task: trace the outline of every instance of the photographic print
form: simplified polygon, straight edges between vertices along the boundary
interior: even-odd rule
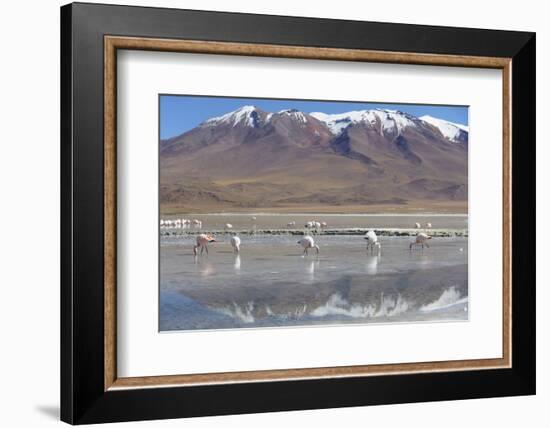
[[[468,321],[468,106],[385,103],[274,99],[163,94],[159,95],[159,159],[160,331],[176,331],[388,323]]]

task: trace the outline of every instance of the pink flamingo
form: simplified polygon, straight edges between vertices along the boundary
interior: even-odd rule
[[[415,241],[414,241],[410,243],[410,251],[414,245],[421,245],[423,250],[425,244],[428,249],[430,247],[426,241],[430,239],[432,239],[432,237],[424,233],[420,233],[416,236]]]
[[[303,254],[307,255],[308,253],[308,249],[311,248],[315,248],[317,254],[319,254],[319,246],[315,244],[314,239],[310,236],[305,236],[304,238],[300,239],[297,243],[301,245],[304,249],[304,250]]]
[[[204,249],[206,249],[206,253],[208,254],[208,249],[207,244],[211,242],[216,242],[215,238],[211,235],[201,234],[196,238],[196,244],[193,248],[193,251],[194,255],[197,255],[197,250],[200,246],[201,250],[201,256],[203,253]]]

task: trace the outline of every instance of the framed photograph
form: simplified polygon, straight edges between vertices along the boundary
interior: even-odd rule
[[[75,424],[535,394],[535,35],[531,33],[75,3],[61,8],[61,153],[62,159],[61,420]]]

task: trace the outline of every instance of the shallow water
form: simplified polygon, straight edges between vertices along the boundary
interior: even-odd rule
[[[342,324],[355,323],[468,320],[468,238],[435,238],[430,241],[430,248],[409,250],[410,237],[380,237],[382,248],[380,256],[366,251],[364,239],[360,236],[318,236],[314,238],[321,249],[318,256],[312,250],[308,256],[302,256],[302,249],[297,243],[297,238],[289,235],[261,235],[242,236],[241,253],[234,255],[227,236],[219,236],[220,241],[209,245],[209,254],[194,257],[192,252],[195,236],[162,237],[161,242],[160,331]],[[403,220],[393,220],[392,227]],[[343,224],[351,220],[338,218]],[[460,221],[454,218],[447,221]]]

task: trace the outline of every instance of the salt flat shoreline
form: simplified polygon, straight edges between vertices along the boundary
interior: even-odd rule
[[[365,205],[361,204],[343,205],[309,205],[247,207],[227,207],[228,212],[219,212],[219,204],[214,204],[200,207],[179,205],[161,204],[161,214],[164,216],[185,216],[194,215],[217,214],[225,215],[228,213],[240,214],[259,213],[290,215],[298,213],[309,215],[320,214],[332,214],[336,215],[357,214],[380,215],[391,215],[395,214],[400,215],[421,215],[437,213],[455,215],[453,214],[468,215],[468,205],[464,201],[452,202],[444,202],[436,203],[432,201],[423,201],[421,202],[404,205],[375,204]]]
[[[208,228],[198,229],[172,229],[160,229],[160,237],[192,236],[207,233],[217,235],[231,235],[235,234],[244,235],[291,235],[302,236],[307,234],[320,236],[325,235],[347,235],[351,236],[356,235],[363,235],[368,231],[373,229],[378,236],[415,236],[421,232],[426,233],[433,237],[468,237],[468,229],[428,229],[422,228],[418,229],[414,228],[335,228],[317,229],[289,228],[259,229],[212,229]]]

